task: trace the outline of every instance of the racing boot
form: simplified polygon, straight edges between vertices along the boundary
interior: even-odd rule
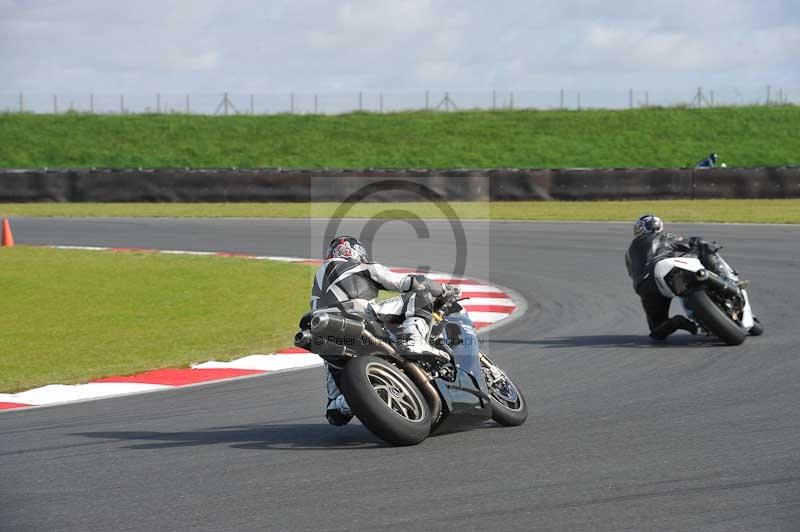
[[[402,354],[412,359],[427,360],[432,360],[446,363],[450,361],[450,355],[444,351],[431,346],[428,341],[430,330],[429,324],[424,318],[418,317],[410,317],[405,320],[402,325],[402,334],[400,338],[399,344]]]
[[[326,408],[326,418],[331,425],[338,426],[346,425],[354,417],[345,398],[339,389],[336,381],[340,370],[334,368],[326,363],[326,380],[328,400]]]
[[[339,396],[333,399],[329,399],[326,408],[326,418],[329,424],[336,426],[343,426],[347,424],[352,420],[353,416],[352,412],[344,396],[340,394]]]
[[[683,315],[675,315],[657,326],[651,331],[650,336],[653,340],[661,341],[665,340],[670,335],[680,329],[688,331],[691,335],[696,335],[698,331],[698,325]]]

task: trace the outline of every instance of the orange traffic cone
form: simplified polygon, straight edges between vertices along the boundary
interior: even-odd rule
[[[2,224],[2,247],[10,247],[14,246],[14,241],[13,236],[10,225],[8,219],[4,218]]]

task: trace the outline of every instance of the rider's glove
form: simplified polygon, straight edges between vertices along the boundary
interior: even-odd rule
[[[412,281],[409,288],[409,291],[413,291],[428,290],[433,297],[438,299],[442,297],[442,285],[436,281],[430,279],[423,275],[412,275],[411,277]]]
[[[459,288],[454,285],[448,284],[442,284],[443,292],[439,299],[443,301],[454,300],[460,298],[460,292]]]

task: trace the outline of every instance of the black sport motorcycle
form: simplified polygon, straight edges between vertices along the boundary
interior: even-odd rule
[[[525,398],[510,378],[481,352],[474,325],[459,303],[460,293],[455,287],[439,304],[433,318],[430,343],[450,354],[450,361],[411,358],[397,347],[397,333],[391,325],[354,311],[346,305],[312,311],[302,317],[294,345],[311,351],[341,370],[338,385],[355,416],[376,436],[393,445],[414,445],[420,443],[434,430],[472,425],[490,419],[504,426],[520,426],[527,418],[527,404]]]

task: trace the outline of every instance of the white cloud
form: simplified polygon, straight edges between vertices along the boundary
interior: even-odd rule
[[[791,0],[658,0],[653,2],[564,0],[558,3],[518,0],[491,3],[480,0],[339,0],[232,1],[192,0],[112,2],[101,0],[54,1],[38,0],[0,0],[0,92],[212,92],[227,90],[240,92],[339,91],[495,89],[537,90],[567,88],[589,91],[628,87],[655,88],[781,84],[800,88],[800,5]]]

